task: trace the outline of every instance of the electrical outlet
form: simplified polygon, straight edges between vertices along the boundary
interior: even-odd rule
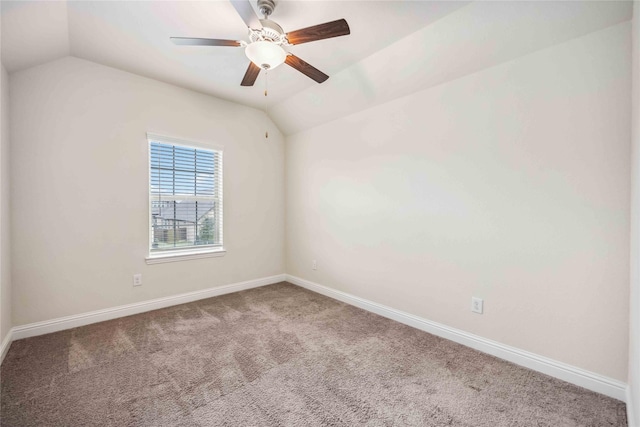
[[[312,268],[313,270],[317,270],[317,262],[318,261],[314,260],[312,262]]]
[[[477,313],[482,314],[483,312],[483,299],[475,297],[472,297],[471,311]]]
[[[133,286],[141,286],[142,284],[142,274],[134,274],[133,277]]]

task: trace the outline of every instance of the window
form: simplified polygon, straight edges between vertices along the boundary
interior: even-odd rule
[[[223,252],[222,225],[222,149],[200,148],[191,143],[165,137],[148,134],[150,175],[149,195],[150,201],[150,256],[147,260],[181,256]]]

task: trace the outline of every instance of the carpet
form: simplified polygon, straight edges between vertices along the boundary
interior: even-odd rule
[[[591,392],[284,282],[268,286],[13,342],[0,370],[0,421],[3,426],[447,426],[626,426],[625,405],[619,401]]]

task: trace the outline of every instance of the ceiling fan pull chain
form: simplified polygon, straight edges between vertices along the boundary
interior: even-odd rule
[[[268,70],[265,70],[265,88],[264,92],[265,102],[265,113],[268,119],[268,101],[267,97],[268,95]],[[265,139],[268,139],[268,130],[266,130],[265,133]]]
[[[284,63],[307,76],[318,83],[322,83],[330,77],[288,51],[288,47],[295,45],[348,35],[350,31],[349,25],[345,19],[340,19],[288,32],[285,32],[279,24],[269,18],[280,0],[229,0],[231,4],[247,27],[249,41],[238,40],[177,37],[170,38],[173,43],[179,45],[206,46],[223,46],[242,47],[250,63],[241,82],[241,86],[253,86],[261,70],[274,69]],[[265,19],[259,19],[250,3],[257,1],[258,9]]]

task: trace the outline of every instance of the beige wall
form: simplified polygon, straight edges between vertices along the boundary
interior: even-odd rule
[[[623,24],[406,97],[287,138],[286,272],[313,281],[620,380],[627,380],[627,321],[629,266],[629,71],[629,24]],[[284,140],[262,112],[74,58],[68,58],[11,75],[12,149],[12,180],[14,325],[18,325],[283,273]],[[147,266],[147,157],[145,131],[225,145],[225,257]],[[7,75],[2,69],[1,220],[2,225],[0,330],[3,339],[11,325],[11,277],[8,267],[9,205]],[[638,330],[631,330],[629,383],[638,397]],[[632,264],[632,327],[638,327],[638,264]],[[640,178],[638,127],[640,123],[637,106],[634,115],[634,178]],[[469,312],[471,295],[485,298],[485,315]],[[633,219],[639,218],[638,179],[634,179]],[[633,221],[632,256],[638,257],[637,221]],[[131,287],[131,274],[143,273],[143,287]],[[638,42],[638,7],[636,1],[634,39]],[[270,140],[262,139],[265,126],[270,127]],[[312,259],[318,260],[318,271],[311,271]],[[638,43],[634,47],[637,71]]]
[[[18,325],[284,273],[283,248],[284,145],[282,137],[263,112],[75,58],[69,57],[11,75],[12,152],[12,167],[13,321]],[[224,204],[224,229],[226,256],[156,265],[145,265],[148,246],[148,158],[147,131],[174,137],[214,143],[225,147]],[[133,273],[143,273],[143,287],[132,288]],[[270,129],[268,141],[263,138],[266,126]]]
[[[632,163],[631,186],[632,191],[631,222],[631,276],[630,309],[629,374],[628,379],[631,401],[626,403],[631,408],[629,426],[640,426],[640,1],[634,1],[634,8],[632,38],[633,75],[632,146]],[[632,415],[636,419],[631,419]]]
[[[10,148],[9,105],[9,84],[8,74],[2,65],[0,77],[0,189],[0,343],[3,341],[12,327],[11,287],[10,240],[11,236],[10,227],[10,189],[9,185],[10,161],[9,152]]]
[[[627,380],[629,256],[630,57],[630,23],[624,23],[329,123],[286,138],[286,251],[287,273],[444,324],[616,379]],[[484,297],[486,311],[482,316],[470,312],[471,296]],[[312,259],[318,260],[318,271],[311,270]]]

